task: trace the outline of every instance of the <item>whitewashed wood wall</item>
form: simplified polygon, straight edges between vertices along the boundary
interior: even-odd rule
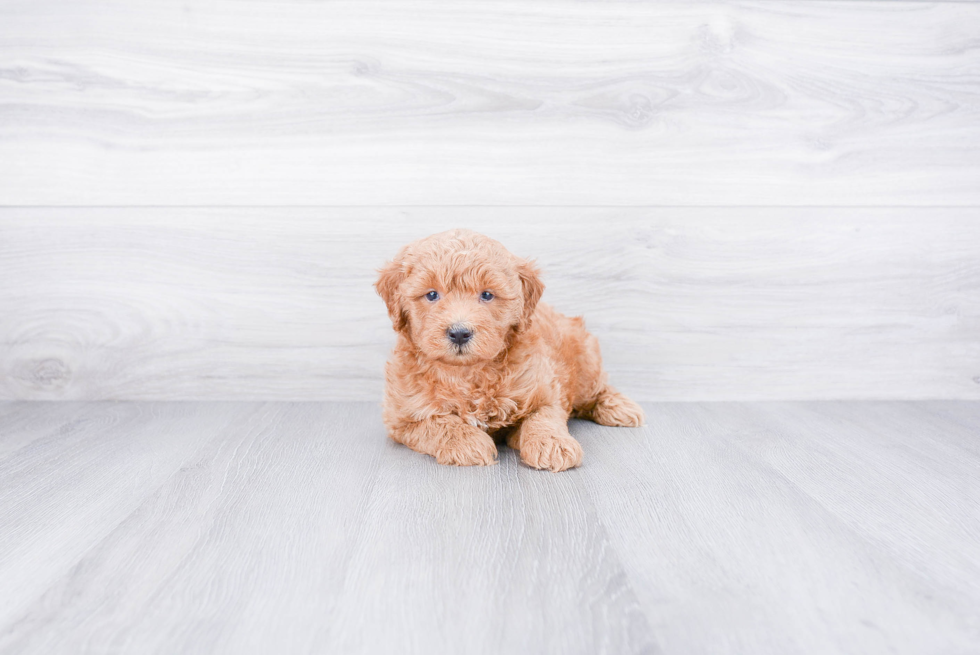
[[[649,2],[377,2],[187,0],[183,3],[34,0],[0,4],[0,399],[377,399],[391,334],[382,304],[372,293],[373,271],[409,239],[458,225],[484,231],[543,264],[548,300],[569,313],[583,314],[601,340],[614,383],[640,399],[980,398],[980,4],[865,1]]]

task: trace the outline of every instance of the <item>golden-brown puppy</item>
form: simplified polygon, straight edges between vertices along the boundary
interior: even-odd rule
[[[608,385],[596,338],[587,332],[581,318],[568,318],[539,301],[544,288],[534,265],[511,254],[499,242],[468,230],[452,230],[412,242],[382,269],[375,287],[385,302],[399,340],[386,367],[386,388],[383,416],[391,438],[419,452],[431,455],[442,465],[493,465],[497,452],[493,437],[506,435],[508,446],[518,450],[523,461],[532,467],[560,471],[581,464],[582,448],[568,432],[567,421],[572,414],[608,426],[640,426],[644,420],[641,407]]]

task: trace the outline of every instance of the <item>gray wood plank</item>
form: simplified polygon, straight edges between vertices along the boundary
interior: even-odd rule
[[[276,404],[227,404],[169,405],[197,423],[190,429],[203,446],[163,483],[141,499],[128,517],[96,543],[40,596],[0,632],[0,651],[7,653],[193,653],[332,652],[324,646],[351,549],[358,539],[360,515],[376,481],[377,458],[385,437],[374,405]],[[233,425],[216,425],[207,413],[238,416]],[[25,553],[18,559],[42,565]],[[74,492],[91,503],[83,488]],[[72,533],[65,527],[61,539]]]
[[[980,398],[980,222],[975,209],[607,208],[176,208],[0,209],[0,381],[0,399],[190,399],[371,400],[381,397],[383,365],[394,338],[382,304],[372,289],[377,267],[411,239],[455,226],[471,227],[500,239],[517,254],[536,258],[545,272],[545,300],[569,315],[582,315],[599,338],[613,383],[637,398],[678,400],[870,398]]]
[[[908,403],[838,403],[769,405],[752,412],[752,406],[726,405],[723,419],[730,425],[751,425],[753,429],[740,429],[733,441],[754,453],[890,557],[911,571],[937,598],[962,607],[980,607],[980,449],[978,434]],[[969,615],[962,617],[980,639],[980,628]]]
[[[0,12],[0,203],[11,205],[382,204],[980,205],[980,138],[977,109],[979,7],[974,3],[914,2],[516,2],[372,1],[344,3],[215,0],[153,4],[114,0],[5,2]]]
[[[7,652],[77,652],[81,643],[87,652],[454,652],[620,653],[653,651],[652,634],[575,473],[557,477],[522,467],[510,451],[499,466],[474,470],[444,467],[385,439],[375,405],[308,404],[247,406],[248,421],[218,432],[163,485],[5,628],[0,620],[0,650]]]
[[[450,469],[386,440],[375,403],[212,403],[88,403],[54,436],[35,440],[0,464],[0,652],[15,653],[507,652],[616,653],[972,653],[978,640],[978,512],[980,456],[962,447],[971,431],[920,403],[771,403],[647,404],[649,427],[621,430],[573,421],[587,456],[583,468],[560,474],[531,471],[504,447],[498,466]],[[18,404],[0,411],[37,414],[38,422],[17,430],[48,429],[44,403]],[[970,414],[970,404],[951,407]]]
[[[71,430],[75,421],[81,420],[91,413],[92,404],[85,402],[57,402],[47,403],[42,406],[36,403],[9,402],[0,402],[0,463],[36,441],[50,438],[54,435]]]
[[[503,447],[499,465],[477,469],[444,467],[401,446],[390,444],[371,504],[366,508],[361,546],[350,562],[338,611],[332,623],[331,645],[338,652],[367,653],[657,653],[655,637],[604,531],[600,518],[582,488],[578,470],[565,475],[543,475],[520,464],[515,452]]]
[[[836,419],[835,413],[861,414],[866,404],[764,405],[720,404],[647,405],[649,428],[611,432],[587,423],[575,423],[572,431],[583,443],[587,459],[583,472],[605,527],[665,652],[694,653],[825,652],[846,653],[971,653],[980,641],[975,609],[980,603],[975,574],[980,548],[964,518],[976,514],[980,480],[963,471],[980,466],[978,458],[956,460],[947,450],[935,468],[923,466],[917,453],[902,447],[909,434],[937,427],[895,404],[896,417],[915,425],[907,433]],[[958,521],[954,528],[945,523],[953,515]]]
[[[914,405],[923,411],[954,423],[968,430],[969,434],[974,435],[972,441],[980,449],[980,436],[980,404],[953,400],[923,401]]]
[[[83,558],[86,553],[108,535],[178,470],[179,466],[202,446],[201,436],[229,424],[234,418],[233,405],[211,405],[92,403],[66,418],[63,428],[36,440],[12,437],[26,444],[0,461],[0,574],[4,590],[0,595],[0,624],[9,623]],[[48,422],[39,418],[37,425],[21,427],[22,431],[48,432]],[[33,407],[40,416],[49,413],[49,404],[39,403]]]

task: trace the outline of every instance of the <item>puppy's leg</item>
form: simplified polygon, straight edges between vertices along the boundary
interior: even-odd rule
[[[644,421],[644,411],[634,402],[608,384],[608,377],[602,366],[602,360],[598,341],[594,336],[586,332],[581,321],[571,327],[568,340],[573,341],[578,340],[582,345],[575,361],[576,374],[573,387],[573,415],[590,420],[602,425],[612,426],[635,427],[642,425]]]
[[[583,453],[580,445],[569,433],[567,425],[568,415],[562,408],[557,406],[546,406],[538,409],[524,419],[516,429],[508,435],[507,442],[510,447],[519,451],[522,460],[531,467],[539,469],[547,469],[556,472],[581,465]]]
[[[490,465],[496,463],[497,450],[493,440],[487,433],[466,423],[459,416],[440,416],[417,422],[403,424],[393,428],[390,433],[394,440],[407,446],[415,451],[433,456],[439,464],[463,466],[478,465]]]
[[[636,403],[610,386],[606,386],[598,395],[594,404],[579,414],[601,425],[623,427],[637,427],[643,425],[645,415],[641,407]]]

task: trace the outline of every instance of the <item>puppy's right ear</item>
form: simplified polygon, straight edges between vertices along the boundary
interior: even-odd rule
[[[379,272],[379,277],[375,285],[376,290],[386,304],[389,316],[396,331],[404,331],[408,325],[408,320],[402,304],[399,288],[406,277],[401,257],[397,257],[392,261],[386,264]]]
[[[517,327],[518,332],[525,332],[530,326],[535,308],[545,288],[540,276],[540,271],[533,262],[526,260],[519,263],[518,272],[522,287],[523,303],[523,309]]]

